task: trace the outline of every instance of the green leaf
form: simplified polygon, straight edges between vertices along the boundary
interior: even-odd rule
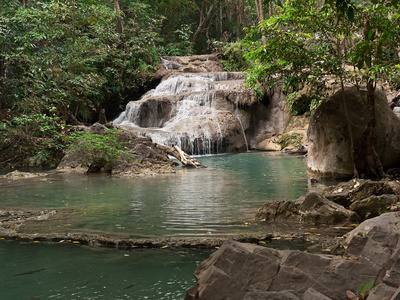
[[[371,59],[368,55],[366,58],[365,56],[365,62],[368,68],[369,67],[370,69],[371,65]]]
[[[360,59],[357,64],[358,69],[362,69],[364,65],[364,59]]]
[[[351,6],[350,6],[347,11],[347,15],[350,22],[354,22],[354,8]]]
[[[356,293],[357,294],[363,294],[370,291],[374,287],[375,283],[375,279],[372,279],[370,282],[361,284]]]
[[[381,60],[382,58],[383,51],[382,47],[382,43],[380,41],[377,46],[377,59]]]

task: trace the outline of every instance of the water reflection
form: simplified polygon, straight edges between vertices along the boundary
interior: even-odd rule
[[[257,230],[256,226],[247,225],[253,222],[256,210],[266,201],[280,199],[295,199],[308,191],[305,159],[267,153],[243,153],[200,157],[201,162],[208,165],[207,169],[195,170],[184,168],[177,174],[128,179],[101,177],[51,175],[44,181],[39,179],[18,182],[19,187],[0,185],[0,206],[13,207],[57,208],[62,207],[74,208],[68,223],[68,229],[84,229],[114,231],[129,233],[139,236],[206,236],[216,234],[227,234]]]

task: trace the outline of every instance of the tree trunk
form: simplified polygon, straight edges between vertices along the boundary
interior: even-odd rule
[[[202,164],[197,160],[187,154],[181,150],[178,146],[170,147],[162,144],[156,143],[156,146],[161,149],[168,154],[173,156],[178,159],[181,163],[187,166],[195,167],[196,168],[206,168],[208,167]]]
[[[367,109],[368,113],[367,117],[368,122],[366,127],[359,138],[354,142],[354,155],[353,159],[355,168],[355,176],[360,178],[381,179],[384,175],[383,168],[379,157],[375,149],[374,143],[375,137],[376,114],[375,111],[375,85],[373,80],[368,75],[367,84]],[[367,42],[370,28],[369,16],[365,13],[364,18],[364,38]],[[372,53],[371,54],[370,50],[366,53],[366,57],[367,71],[371,66]]]
[[[237,38],[239,38],[242,31],[245,26],[246,28],[245,15],[244,8],[244,4],[242,0],[237,0]]]
[[[263,1],[261,0],[255,0],[255,3],[258,17],[258,21],[260,24],[263,20],[264,22],[264,12]],[[262,38],[261,36],[263,46],[267,45],[266,44],[266,41],[265,32],[264,28],[261,28],[261,32]]]
[[[199,11],[200,17],[199,23],[191,41],[194,43],[195,42],[196,42],[200,35],[203,31],[205,28],[207,23],[208,23],[212,16],[215,8],[219,5],[220,1],[221,0],[217,0],[213,2],[212,2],[208,8],[204,8],[204,2],[201,8],[194,2],[193,2],[196,6],[197,10]]]
[[[119,0],[114,0],[114,9],[117,14],[116,21],[116,31],[120,34],[122,34],[124,30],[123,27],[121,16],[121,12],[119,2]]]

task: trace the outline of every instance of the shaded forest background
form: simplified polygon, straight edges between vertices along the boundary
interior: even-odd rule
[[[114,119],[128,101],[137,99],[144,92],[158,83],[153,80],[162,56],[202,54],[214,52],[219,56],[227,71],[247,71],[247,84],[261,94],[260,83],[269,89],[282,83],[290,105],[294,107],[297,92],[305,86],[310,87],[313,98],[300,100],[301,112],[314,109],[323,98],[322,93],[327,78],[334,79],[342,90],[347,85],[367,88],[368,108],[368,124],[361,141],[368,141],[360,155],[363,166],[372,165],[371,170],[357,170],[357,175],[368,177],[383,177],[382,168],[373,146],[375,119],[374,92],[379,81],[388,83],[396,89],[400,87],[400,45],[399,41],[400,23],[399,0],[220,0],[44,0],[40,1],[20,0],[0,0],[0,151],[7,152],[0,161],[0,167],[15,161],[15,157],[28,158],[28,165],[56,165],[67,144],[67,124],[97,121],[100,110],[105,109],[109,120]],[[365,159],[376,163],[364,163]]]
[[[210,53],[224,43],[238,40],[244,36],[244,27],[253,26],[259,21],[261,1],[225,0],[154,0],[136,1],[116,0],[112,1],[94,0],[37,1],[21,0],[0,0],[0,109],[10,108],[21,113],[47,113],[53,108],[62,119],[68,120],[72,115],[81,121],[95,121],[101,108],[106,108],[109,117],[113,119],[128,101],[137,98],[150,84],[159,62],[159,55],[185,55]]]

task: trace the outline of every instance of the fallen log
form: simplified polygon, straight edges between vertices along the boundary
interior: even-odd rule
[[[172,147],[157,143],[155,143],[157,147],[163,150],[163,151],[179,160],[184,165],[193,167],[198,168],[208,168],[200,162],[183,151],[177,146]]]

